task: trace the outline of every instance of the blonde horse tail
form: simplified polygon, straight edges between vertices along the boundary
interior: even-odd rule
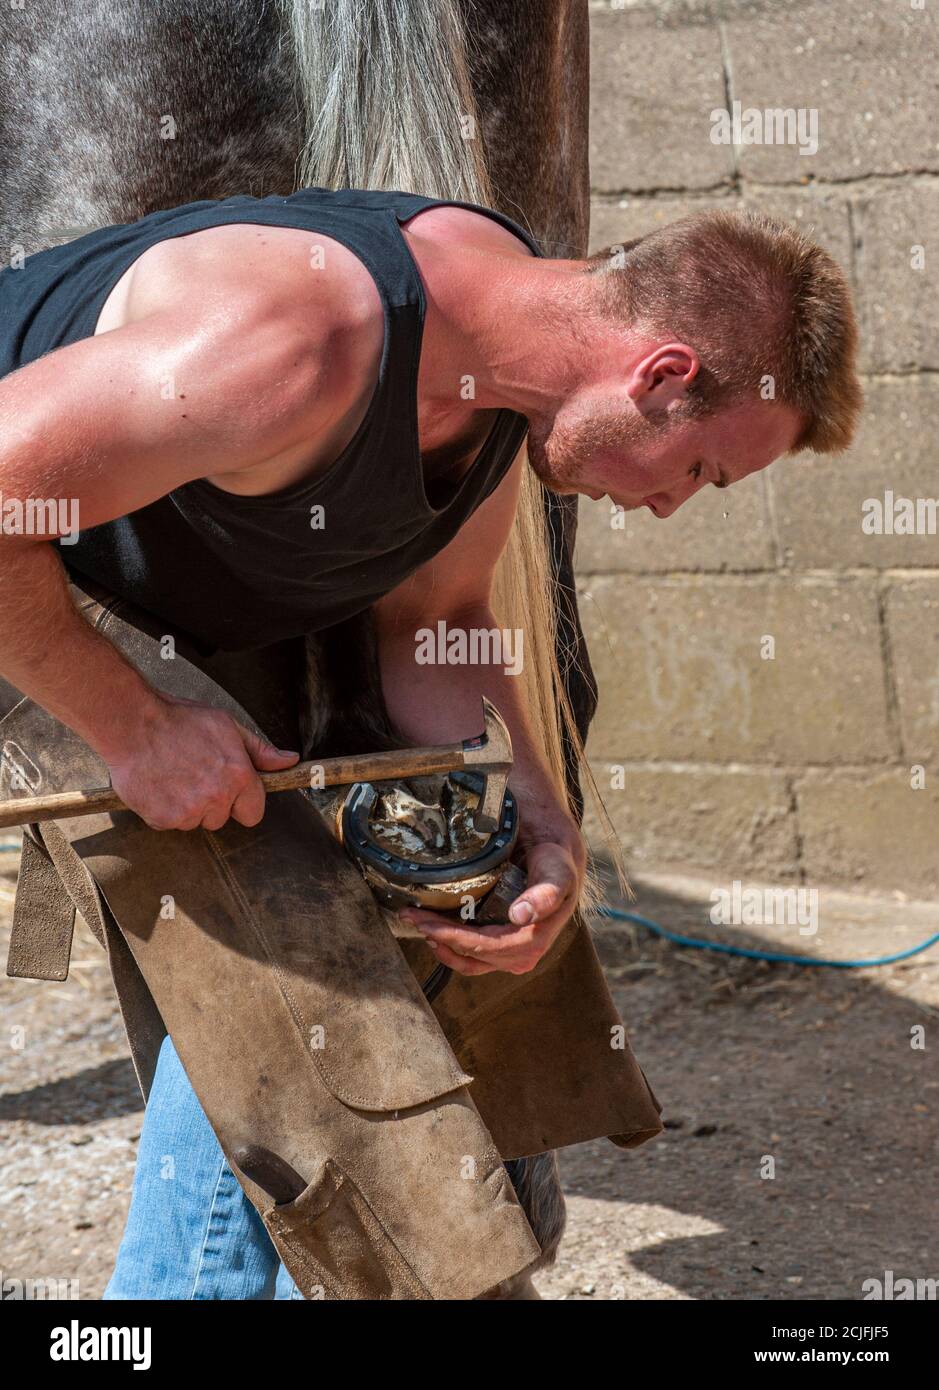
[[[295,53],[298,94],[306,128],[296,176],[299,187],[390,189],[492,206],[494,201],[483,153],[469,70],[467,39],[458,0],[416,4],[411,0],[282,0]],[[583,781],[591,791],[610,856],[624,890],[629,892],[618,843],[589,767],[571,709],[557,654],[557,592],[551,562],[542,485],[526,464],[515,523],[497,571],[492,604],[500,626],[525,632],[526,654],[522,676],[530,719],[560,792],[566,796],[564,733],[575,751]],[[580,905],[587,912],[599,897],[596,881],[589,876]]]

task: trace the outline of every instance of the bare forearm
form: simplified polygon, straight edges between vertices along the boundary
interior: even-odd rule
[[[149,716],[160,699],[110,642],[81,617],[70,598],[65,570],[54,547],[48,543],[0,543],[0,672],[17,688],[71,728],[106,760],[137,738],[143,738]]]

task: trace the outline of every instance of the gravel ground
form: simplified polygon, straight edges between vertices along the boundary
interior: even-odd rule
[[[681,1299],[860,1298],[862,1282],[892,1269],[898,1277],[939,1277],[932,1175],[939,1149],[939,1079],[931,1057],[939,1038],[939,948],[887,968],[845,971],[811,970],[680,950],[629,925],[600,919],[596,942],[636,1051],[665,1109],[663,1138],[626,1153],[603,1140],[564,1151],[561,1159],[570,1217],[559,1262],[537,1281],[547,1299]],[[129,1198],[142,1109],[103,955],[85,927],[79,923],[70,980],[62,985],[3,980],[0,990],[3,1047],[0,1104],[0,1267],[3,1278],[77,1280],[78,1297],[98,1300],[110,1272]],[[801,937],[793,928],[715,928],[708,920],[711,884],[673,874],[641,882],[634,909],[680,931],[769,949],[866,958],[903,948],[939,929],[939,910],[933,905],[822,892],[817,936]],[[7,934],[17,855],[0,855],[0,915]],[[925,1050],[910,1045],[916,1026],[924,1027]]]

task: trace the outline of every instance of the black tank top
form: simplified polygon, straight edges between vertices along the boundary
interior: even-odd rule
[[[131,514],[81,532],[76,543],[59,547],[63,560],[78,581],[87,577],[189,636],[201,649],[243,650],[323,629],[366,609],[443,548],[504,477],[524,439],[528,421],[512,411],[502,410],[473,465],[449,490],[442,505],[432,505],[425,490],[418,437],[417,384],[425,305],[422,282],[399,225],[430,206],[461,206],[492,216],[540,256],[536,242],[510,219],[486,207],[402,193],[313,188],[282,197],[236,196],[157,211],[135,222],[107,227],[29,257],[24,267],[0,270],[0,377],[61,346],[92,336],[104,302],[121,276],[150,247],[161,241],[222,224],[251,223],[299,228],[334,238],[360,258],[375,281],[385,313],[385,335],[377,385],[362,424],[341,456],[316,477],[256,498],[230,494],[203,480],[191,482]]]

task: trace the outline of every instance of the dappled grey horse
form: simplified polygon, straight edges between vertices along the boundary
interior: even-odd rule
[[[0,12],[0,243],[32,252],[105,224],[130,221],[157,209],[238,194],[289,194],[297,184],[299,155],[313,128],[339,145],[363,140],[374,120],[357,120],[347,101],[325,128],[335,69],[354,68],[346,80],[367,87],[371,74],[353,48],[363,23],[398,25],[400,83],[384,74],[378,116],[388,115],[388,103],[433,104],[435,92],[420,90],[426,29],[420,0],[213,0],[25,0]],[[588,0],[458,0],[468,70],[494,206],[529,228],[550,256],[575,257],[586,252],[588,217]],[[388,732],[366,619],[355,619],[310,641],[318,741],[321,750],[378,746]],[[559,581],[557,641],[562,670],[581,737],[585,738],[596,696],[576,609],[572,571],[577,498],[544,496],[555,572]],[[563,1205],[553,1153],[510,1164],[510,1173],[548,1260],[554,1255],[563,1226]],[[443,148],[428,148],[416,129],[414,180],[421,181],[421,158],[430,170]],[[566,750],[571,797],[579,804],[575,760],[568,742]],[[459,198],[461,192],[421,187],[417,191]]]

